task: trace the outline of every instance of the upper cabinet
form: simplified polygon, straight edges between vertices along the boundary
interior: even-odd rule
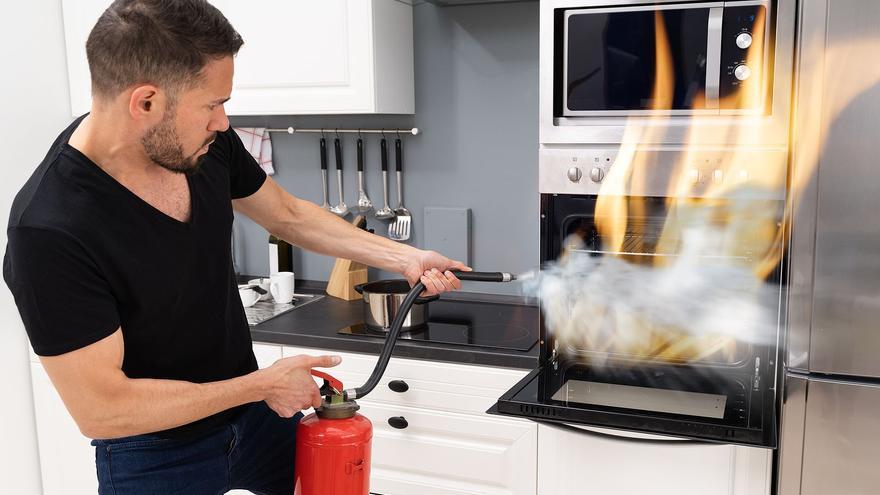
[[[246,42],[236,57],[232,98],[226,105],[228,115],[363,114],[414,114],[412,5],[400,0],[325,0],[317,1],[257,0],[246,2],[231,0],[212,0],[212,4],[222,11]],[[89,110],[91,101],[89,76],[84,43],[96,20],[110,2],[106,0],[62,0],[67,50],[72,112],[79,115]]]

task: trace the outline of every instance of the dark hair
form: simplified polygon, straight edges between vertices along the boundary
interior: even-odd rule
[[[91,77],[93,96],[111,98],[136,83],[152,83],[168,91],[173,99],[179,89],[194,86],[200,79],[200,72],[209,60],[235,55],[244,41],[220,11],[204,0],[115,0],[100,17],[90,33],[86,45],[86,49]]]

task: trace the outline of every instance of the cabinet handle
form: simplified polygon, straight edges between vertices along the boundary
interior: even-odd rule
[[[409,388],[408,384],[402,380],[392,380],[388,385],[391,390],[395,392],[401,393],[406,392]]]
[[[388,420],[389,425],[397,429],[403,429],[407,427],[408,423],[406,419],[402,416],[395,417],[390,417]]]

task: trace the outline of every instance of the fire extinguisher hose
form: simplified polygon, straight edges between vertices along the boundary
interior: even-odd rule
[[[345,400],[351,400],[361,398],[373,390],[378,383],[385,371],[404,322],[414,302],[426,288],[423,283],[417,282],[409,291],[399,306],[398,311],[392,322],[387,335],[385,344],[380,354],[376,365],[371,375],[365,384],[360,387],[344,390],[343,395]],[[513,274],[502,272],[475,272],[453,271],[454,275],[462,281],[509,282],[517,279]]]

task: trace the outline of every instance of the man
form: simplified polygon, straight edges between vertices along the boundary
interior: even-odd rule
[[[92,111],[66,128],[13,202],[3,276],[13,293],[33,347],[83,434],[94,439],[100,493],[222,493],[235,487],[268,494],[292,492],[294,443],[299,411],[320,405],[320,398],[309,368],[337,366],[338,356],[284,358],[258,371],[236,285],[229,246],[234,208],[275,234],[306,249],[356,260],[404,275],[412,284],[420,280],[434,293],[461,288],[449,269],[468,269],[461,263],[363,232],[311,203],[294,198],[265,176],[229,127],[223,105],[231,96],[234,57],[243,42],[221,13],[202,0],[117,0],[99,19],[87,42],[93,97]]]

